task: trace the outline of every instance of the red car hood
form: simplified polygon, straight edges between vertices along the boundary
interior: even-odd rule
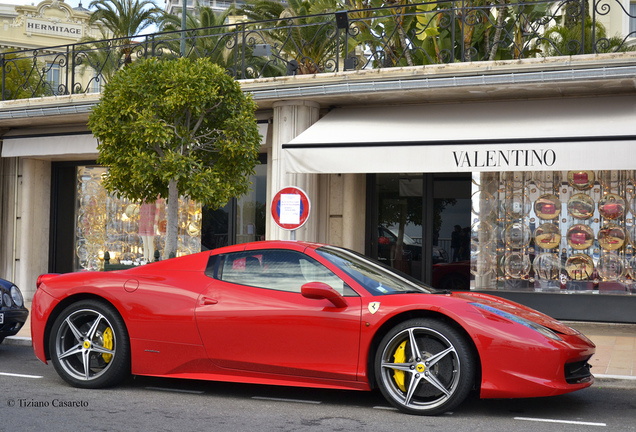
[[[492,295],[480,293],[464,293],[456,292],[451,294],[452,297],[476,303],[487,305],[512,314],[536,323],[559,333],[567,335],[572,335],[579,334],[579,332],[563,324],[557,320],[549,316],[530,308],[514,302]]]

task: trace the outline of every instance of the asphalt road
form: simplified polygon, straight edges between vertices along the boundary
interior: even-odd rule
[[[579,392],[551,398],[512,400],[482,400],[472,397],[454,412],[436,417],[424,417],[405,415],[391,408],[378,393],[305,389],[137,377],[116,388],[103,390],[81,390],[70,387],[58,377],[52,365],[45,365],[35,358],[30,347],[2,344],[0,348],[0,431],[146,431],[328,431],[479,431],[636,431],[636,382],[597,382],[593,387]]]

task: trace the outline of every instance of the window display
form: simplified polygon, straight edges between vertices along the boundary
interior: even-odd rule
[[[163,252],[166,230],[166,201],[160,198],[153,203],[138,203],[109,194],[102,185],[102,177],[107,169],[99,166],[79,166],[77,170],[77,187],[75,241],[76,257],[74,271],[86,269],[97,270],[103,268],[104,253],[108,250],[112,263],[135,265],[154,260],[154,251]],[[201,251],[201,205],[187,199],[180,199],[179,207],[178,256]]]
[[[636,294],[636,257],[633,252],[636,245],[636,177],[633,171],[600,171],[585,170],[564,172],[487,172],[474,174],[472,198],[471,267],[471,289],[488,289],[610,294]]]

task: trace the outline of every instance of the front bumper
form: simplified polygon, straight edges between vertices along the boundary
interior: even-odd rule
[[[481,398],[505,398],[554,396],[571,392],[591,386],[594,382],[594,377],[590,372],[590,366],[588,362],[595,352],[595,346],[584,335],[560,335],[563,339],[558,342],[551,342],[539,345],[530,343],[524,346],[519,346],[510,351],[503,347],[499,347],[499,353],[495,356],[485,355],[486,359],[482,358],[483,366],[481,393]],[[506,361],[500,362],[503,357]]]
[[[1,309],[0,312],[3,316],[2,323],[4,324],[0,324],[0,339],[8,336],[12,336],[18,333],[25,323],[30,312],[25,308],[14,308],[12,309]]]

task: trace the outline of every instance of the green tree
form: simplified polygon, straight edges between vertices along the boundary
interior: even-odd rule
[[[335,65],[335,59],[343,53],[337,52],[337,43],[333,26],[328,23],[328,19],[319,14],[341,10],[343,6],[342,0],[289,0],[285,3],[274,0],[248,0],[243,8],[239,9],[239,14],[243,14],[253,21],[278,20],[275,24],[265,22],[263,32],[267,42],[274,47],[275,55],[279,55],[287,61],[294,60],[298,62],[297,74],[310,74],[324,72],[332,69]]]
[[[227,26],[231,16],[236,13],[233,6],[222,12],[216,12],[208,7],[197,6],[194,12],[188,12],[186,23],[186,51],[185,56],[194,58],[207,57],[237,78],[255,78],[259,76],[275,76],[284,75],[285,68],[272,63],[266,58],[253,55],[253,46],[242,40],[243,34],[237,26]],[[180,53],[181,33],[175,33],[181,30],[182,17],[166,13],[161,20],[160,27],[162,32],[172,32],[164,36],[164,43],[172,53]],[[242,64],[243,70],[238,69]]]
[[[202,7],[197,4],[194,12],[187,11],[186,24],[186,29],[198,29],[186,36],[186,55],[196,57],[208,56],[215,63],[224,67],[230,54],[225,43],[231,44],[231,31],[225,26],[234,9],[231,7],[222,12],[217,13],[209,7]],[[181,15],[164,14],[160,20],[159,25],[162,32],[173,32],[181,30],[182,20]],[[168,36],[168,43],[172,51],[176,53],[180,52],[180,46],[181,33],[173,33]]]
[[[467,0],[463,2],[444,1],[436,2],[423,2],[416,0],[347,0],[347,4],[355,5],[358,10],[350,14],[360,35],[353,43],[361,44],[372,53],[374,67],[410,66],[460,61],[493,60],[528,57],[537,53],[539,49],[530,49],[529,40],[538,38],[539,34],[534,28],[536,21],[546,16],[550,4],[532,1],[512,6],[508,0]]]
[[[598,53],[604,53],[633,51],[634,47],[628,45],[625,39],[619,36],[608,37],[606,29],[601,23],[597,22],[594,28],[590,18],[586,16],[584,34],[582,31],[580,21],[569,25],[560,25],[553,27],[546,31],[545,36],[541,41],[544,48],[544,56],[556,56]],[[582,42],[582,32],[585,36]]]
[[[0,54],[2,73],[2,78],[4,81],[4,94],[0,96],[0,100],[23,99],[48,95],[51,91],[51,86],[45,79],[44,65],[37,62],[36,58],[20,58],[15,54],[10,53],[6,54]]]
[[[153,0],[93,0],[88,7],[95,10],[91,15],[89,23],[99,27],[101,35],[99,39],[92,37],[85,37],[77,48],[74,59],[81,69],[83,75],[91,74],[91,80],[97,80],[104,84],[124,65],[132,62],[133,53],[135,48],[144,49],[133,41],[134,37],[153,25],[158,23],[163,15],[163,11],[157,7]],[[87,90],[78,88],[72,91],[78,93]]]
[[[163,11],[156,6],[154,0],[93,0],[88,7],[97,9],[91,15],[89,23],[91,24],[100,23],[108,29],[113,38],[129,38],[137,35],[152,25],[157,24],[163,13]]]
[[[133,38],[151,26],[158,23],[163,14],[162,10],[157,7],[153,0],[93,0],[88,7],[96,9],[90,16],[89,25],[100,25],[102,40],[113,38],[119,40],[112,45],[104,42],[96,42],[94,48],[87,51],[92,58],[93,68],[106,75],[110,76],[123,64],[132,62],[132,54],[135,48]],[[86,41],[94,41],[91,37]]]
[[[249,175],[253,174],[259,151],[260,138],[255,117],[255,104],[250,96],[243,93],[238,82],[206,58],[196,59],[160,60],[153,58],[137,61],[116,73],[106,87],[100,102],[92,111],[88,124],[99,143],[99,162],[109,168],[104,184],[106,189],[129,199],[153,202],[160,196],[168,199],[167,233],[164,257],[176,251],[178,197],[186,196],[214,209],[221,207],[232,198],[244,195],[250,190]]]

